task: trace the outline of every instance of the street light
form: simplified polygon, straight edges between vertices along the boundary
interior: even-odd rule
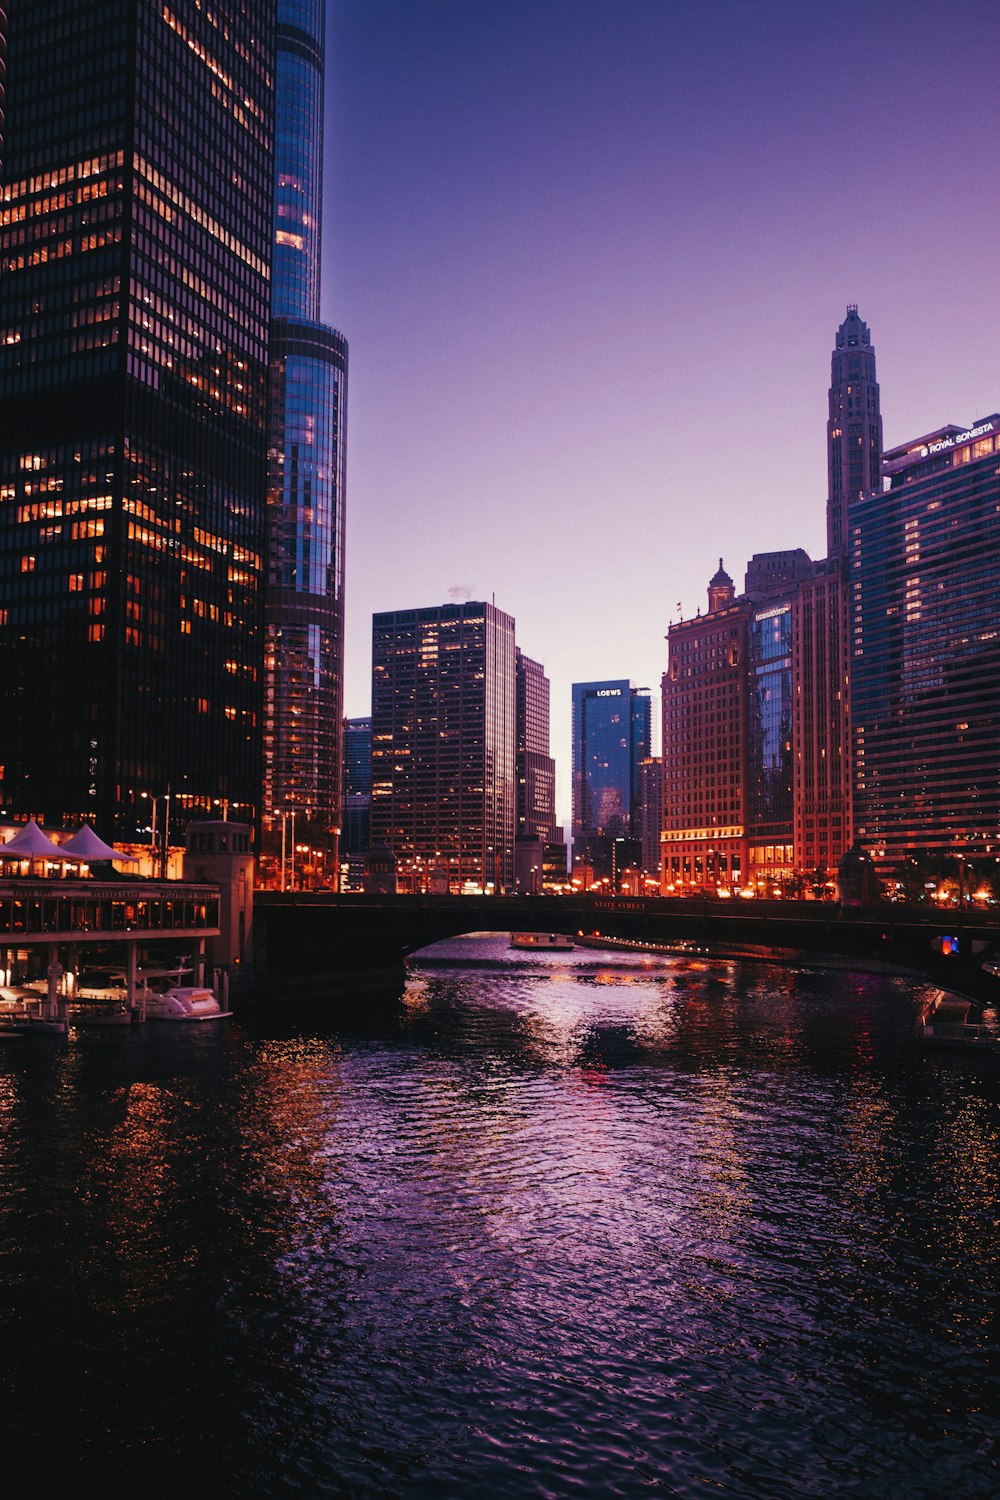
[[[157,806],[161,799],[165,802],[164,819],[159,852],[160,878],[165,880],[167,872],[169,828],[171,788],[168,784],[167,793],[155,795],[145,792],[140,793],[141,799],[151,800],[152,812],[150,831],[150,845],[154,878],[156,874],[157,854]]]

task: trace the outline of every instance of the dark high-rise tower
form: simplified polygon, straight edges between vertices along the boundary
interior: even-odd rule
[[[101,0],[32,0],[8,10],[0,256],[3,302],[0,361],[0,635],[6,705],[0,728],[0,808],[18,816],[37,812],[53,823],[93,818],[108,835],[128,836],[148,822],[149,797],[172,792],[172,817],[209,813],[214,799],[243,821],[256,818],[260,783],[261,599],[267,464],[266,383],[273,206],[273,0]]]
[[[514,780],[515,724],[515,654],[513,618],[490,603],[470,602],[377,614],[373,618],[371,844],[389,846],[405,871],[437,867],[452,892],[475,887],[491,892],[505,891],[512,884],[516,810]]]
[[[264,754],[264,831],[276,829],[280,813],[293,812],[311,825],[310,837],[328,848],[327,868],[337,869],[337,837],[340,823],[347,343],[340,334],[319,322],[322,194],[323,72],[325,7],[322,0],[277,0],[276,139],[274,192],[273,315],[271,342],[271,419],[267,565]]]
[[[882,431],[875,357],[868,326],[859,318],[857,306],[852,304],[837,332],[832,359],[831,386],[829,391],[827,549],[829,558],[843,558],[847,551],[847,506],[862,494],[881,488]]]

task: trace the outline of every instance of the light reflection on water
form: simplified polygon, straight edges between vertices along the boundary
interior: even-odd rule
[[[521,955],[495,937],[451,942],[412,974],[401,1003],[373,1013],[246,1016],[221,1027],[163,1028],[12,1042],[0,1053],[0,1270],[5,1288],[0,1393],[10,1441],[33,1445],[36,1485],[84,1481],[221,1495],[637,1494],[991,1496],[997,1493],[1000,1062],[932,1057],[916,1042],[917,989],[900,979],[583,952]]]

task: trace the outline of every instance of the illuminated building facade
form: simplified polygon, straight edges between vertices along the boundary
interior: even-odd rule
[[[671,625],[668,634],[668,665],[662,681],[664,826],[663,830],[661,888],[666,893],[703,889],[738,889],[747,877],[747,771],[748,737],[747,650],[753,606],[746,598],[736,599],[734,585],[721,563],[709,586],[708,613]]]
[[[786,891],[794,873],[794,709],[796,684],[793,669],[793,627],[799,592],[815,576],[816,566],[803,549],[753,555],[746,572],[745,596],[753,606],[748,625],[747,784],[747,884],[760,895]]]
[[[648,690],[634,687],[627,679],[572,684],[572,800],[574,865],[584,863],[593,868],[595,879],[612,879],[627,866],[641,866],[642,852],[640,765],[650,754],[651,702]]]
[[[420,609],[375,614],[373,624],[371,841],[391,848],[405,879],[444,881],[451,892],[473,889],[500,892],[513,884],[516,816],[515,769],[516,668],[513,618],[490,603],[467,602]]]
[[[9,11],[0,230],[4,308],[0,344],[0,620],[6,705],[0,739],[3,810],[18,817],[34,812],[54,824],[87,818],[107,835],[130,836],[149,824],[149,799],[171,793],[173,818],[210,815],[214,803],[251,825],[259,812],[261,745],[262,576],[267,466],[266,417],[273,181],[273,4],[268,0],[170,0],[34,0]]]
[[[1000,851],[1000,432],[1000,415],[993,415],[965,428],[949,425],[886,453],[884,469],[890,487],[863,498],[851,506],[852,697],[859,839],[880,866],[890,866],[919,851],[982,856]]]
[[[341,334],[319,322],[321,270],[324,0],[277,0],[273,282],[271,349],[271,426],[269,456],[264,745],[264,831],[272,854],[280,841],[281,816],[292,812],[328,855],[327,868],[337,869],[341,803],[341,725],[343,702],[343,617],[347,369],[348,349]]]

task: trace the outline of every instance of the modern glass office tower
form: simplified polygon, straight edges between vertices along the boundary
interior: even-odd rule
[[[1000,415],[991,415],[966,428],[950,425],[887,452],[883,468],[891,487],[858,500],[850,509],[852,604],[852,696],[858,835],[865,847],[884,868],[918,851],[983,856],[1000,854],[1000,438]]]
[[[475,888],[499,893],[512,884],[516,810],[514,763],[515,737],[515,651],[513,618],[489,603],[469,602],[428,608],[376,614],[373,619],[372,756],[371,843],[392,849],[405,879],[423,883],[415,867],[446,882],[451,891]]]
[[[343,615],[347,368],[348,346],[340,334],[319,322],[321,270],[324,0],[277,0],[276,126],[271,364],[271,420],[267,563],[264,749],[264,838],[277,842],[281,816],[295,812],[299,828],[328,850],[327,868],[337,869],[341,800],[341,729],[343,690]]]
[[[595,878],[608,878],[627,865],[642,865],[642,826],[640,788],[640,765],[650,752],[651,702],[648,690],[636,688],[627,679],[572,684],[572,757],[573,860],[592,864]],[[619,839],[626,842],[614,848]]]
[[[150,799],[171,792],[173,817],[205,815],[218,803],[244,822],[258,814],[261,738],[262,582],[267,467],[266,390],[273,221],[274,0],[34,0],[8,9],[3,165],[0,180],[0,273],[3,283],[0,378],[0,623],[5,705],[0,732],[0,809],[16,818],[36,813],[55,825],[88,817],[108,836],[128,837],[149,824]]]

